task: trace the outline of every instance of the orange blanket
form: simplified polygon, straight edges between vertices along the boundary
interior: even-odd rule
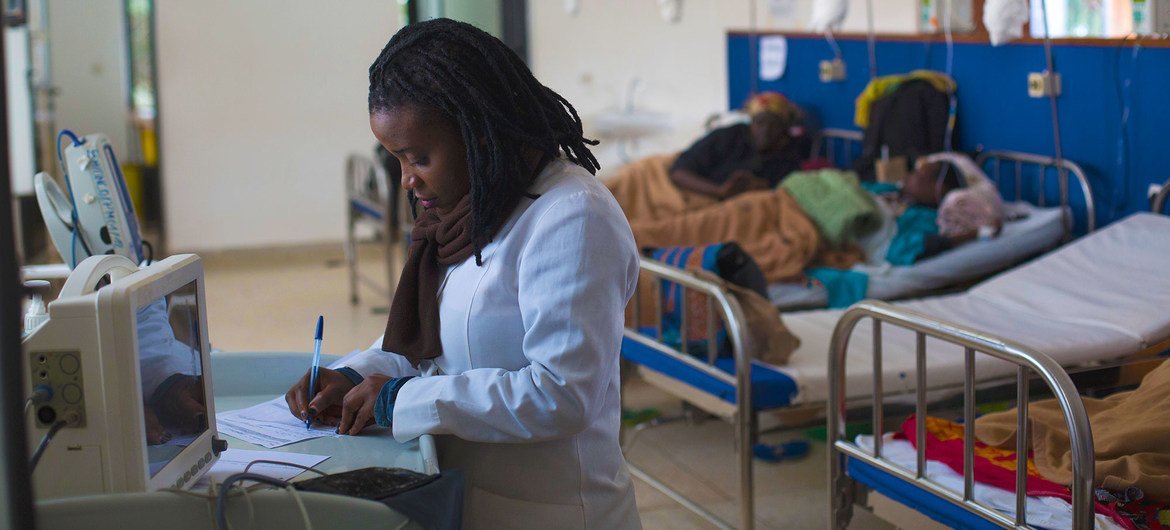
[[[1081,398],[1089,415],[1096,459],[1095,470],[1096,483],[1109,490],[1120,491],[1132,485],[1142,489],[1147,498],[1170,502],[1170,415],[1170,364],[1164,363],[1146,375],[1137,390],[1115,394],[1104,399]],[[1031,428],[1031,444],[1036,465],[1045,478],[1066,485],[1072,483],[1071,451],[1067,428],[1057,403],[1051,399],[1030,404],[1028,408]],[[989,445],[1014,449],[1016,436],[1016,410],[1005,412],[985,415],[976,421],[976,436]]]
[[[669,170],[677,156],[676,154],[650,156],[630,163],[623,167],[610,179],[604,183],[614,195],[630,222],[668,219],[687,211],[716,203],[715,199],[699,194],[677,188],[670,179]]]
[[[816,255],[821,241],[816,227],[787,192],[782,190],[745,193],[711,206],[665,219],[648,221],[631,220],[631,227],[638,245],[651,247],[694,246],[729,241],[735,241],[756,260],[769,283],[798,278]]]

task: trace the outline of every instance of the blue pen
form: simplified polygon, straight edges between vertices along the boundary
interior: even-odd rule
[[[323,315],[320,315],[317,322],[314,343],[314,352],[310,372],[309,391],[308,395],[310,404],[312,402],[316,389],[320,359],[320,355],[323,333]],[[306,428],[309,431],[311,423],[311,416],[305,420]]]

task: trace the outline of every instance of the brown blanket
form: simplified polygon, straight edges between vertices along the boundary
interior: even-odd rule
[[[669,178],[669,169],[677,156],[676,154],[650,156],[630,163],[623,167],[610,179],[604,182],[614,195],[630,222],[667,219],[688,211],[715,203],[716,199],[677,188]]]
[[[1147,375],[1135,391],[1115,394],[1105,399],[1081,398],[1089,415],[1096,459],[1095,472],[1096,483],[1109,490],[1120,491],[1132,485],[1142,489],[1147,497],[1163,502],[1170,501],[1170,363],[1164,363]],[[1066,425],[1057,403],[1053,399],[1029,404],[1031,444],[1037,468],[1046,479],[1070,485],[1072,476],[1070,443]],[[1014,410],[986,415],[976,421],[976,436],[986,444],[1014,450],[1016,435],[1016,414]]]
[[[634,236],[640,246],[661,247],[692,246],[731,241],[735,241],[756,260],[769,283],[800,277],[803,270],[816,256],[820,240],[816,227],[786,191],[776,190],[744,193],[725,201],[694,211],[655,221],[630,221]]]

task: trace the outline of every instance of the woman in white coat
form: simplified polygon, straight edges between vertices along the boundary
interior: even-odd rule
[[[402,165],[402,186],[423,209],[416,220],[409,255],[393,300],[384,339],[339,370],[321,370],[316,397],[308,403],[306,376],[285,396],[294,415],[337,424],[342,433],[357,434],[371,422],[390,427],[396,439],[405,441],[426,433],[435,434],[444,467],[464,469],[468,480],[463,512],[464,528],[640,528],[632,485],[619,444],[619,353],[624,308],[638,279],[637,252],[627,221],[612,196],[592,175],[597,168],[575,110],[566,100],[537,81],[519,57],[493,37],[469,25],[443,19],[408,25],[393,37],[370,69],[370,123],[376,138]],[[326,411],[340,403],[339,417]]]

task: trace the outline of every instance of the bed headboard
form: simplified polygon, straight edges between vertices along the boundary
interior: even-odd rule
[[[810,159],[821,157],[825,158],[836,167],[843,168],[851,168],[854,160],[861,154],[863,134],[861,131],[831,128],[826,128],[819,131],[813,136],[810,155]]]
[[[1029,379],[1034,377],[1046,384],[1058,403],[1069,431],[1071,464],[1074,470],[1071,488],[1074,528],[1093,529],[1094,450],[1088,417],[1075,385],[1059,363],[1037,350],[992,336],[984,332],[943,321],[883,302],[864,301],[854,305],[841,316],[834,329],[829,348],[829,392],[827,429],[830,470],[830,529],[846,528],[851,511],[853,487],[844,472],[845,456],[862,461],[948,500],[956,507],[976,514],[1002,528],[1026,527],[1024,511],[1027,465],[1016,465],[1016,517],[1009,518],[974,501],[974,428],[963,429],[964,481],[962,492],[953,492],[926,476],[925,425],[927,414],[927,338],[965,347],[965,374],[963,388],[963,416],[965,425],[972,426],[976,417],[976,354],[986,355],[1016,365],[1017,431],[1016,455],[1028,455],[1028,423]],[[916,331],[917,360],[915,405],[917,469],[907,470],[885,460],[882,455],[883,412],[882,365],[882,329],[886,326]],[[847,436],[845,376],[847,355],[855,327],[864,319],[872,320],[874,390],[871,405],[874,437],[872,452],[859,447]]]
[[[993,150],[980,153],[976,158],[976,163],[996,184],[1005,199],[1025,200],[1042,207],[1049,205],[1051,195],[1055,193],[1057,203],[1069,209],[1077,203],[1070,201],[1070,187],[1078,189],[1084,205],[1085,234],[1094,232],[1096,224],[1096,211],[1093,193],[1086,173],[1077,163],[1042,155],[1004,150]],[[1065,215],[1065,240],[1069,239],[1074,230],[1076,216],[1070,216],[1066,208]],[[1050,183],[1049,176],[1055,176],[1055,189]]]

